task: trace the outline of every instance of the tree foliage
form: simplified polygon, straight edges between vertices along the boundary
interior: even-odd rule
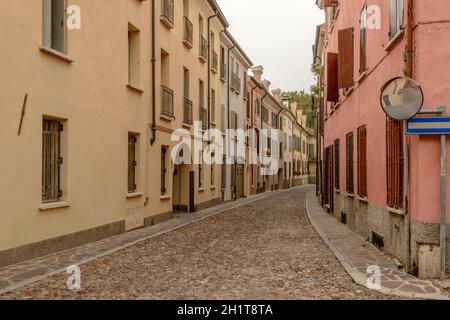
[[[303,110],[303,114],[307,115],[307,127],[312,128],[314,128],[314,124],[316,116],[315,112],[313,111],[312,98],[312,94],[305,91],[306,90],[303,90],[299,91],[290,91],[285,93],[289,96],[289,99],[290,103],[297,102],[297,109],[299,110]]]

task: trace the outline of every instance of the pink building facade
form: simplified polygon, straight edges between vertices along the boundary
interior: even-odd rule
[[[450,107],[450,34],[450,2],[426,0],[318,0],[316,4],[326,12],[325,33],[323,51],[315,52],[322,64],[324,72],[321,78],[321,97],[319,123],[319,142],[322,152],[319,156],[320,194],[323,205],[331,214],[391,256],[399,260],[407,270],[424,278],[431,278],[439,276],[440,244],[439,240],[441,211],[440,184],[440,136],[405,136],[403,123],[389,120],[382,110],[380,103],[381,89],[388,81],[396,77],[408,76],[416,80],[422,87],[425,97],[424,109],[435,109],[441,106]],[[450,242],[447,241],[447,271],[450,270]],[[450,223],[450,205],[447,209],[447,224]],[[446,197],[450,200],[450,187]],[[450,176],[446,184],[450,186]],[[446,150],[450,153],[449,143]]]

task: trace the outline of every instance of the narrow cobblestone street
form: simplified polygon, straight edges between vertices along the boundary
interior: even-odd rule
[[[290,191],[277,193],[261,200],[236,208],[116,252],[81,266],[82,277],[81,290],[75,292],[66,289],[67,274],[59,274],[3,295],[0,299],[374,299],[395,298],[370,291],[354,283],[335,257],[310,224],[305,214],[305,195],[312,187],[302,187]]]

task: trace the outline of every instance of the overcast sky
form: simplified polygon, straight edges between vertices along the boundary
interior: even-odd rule
[[[314,43],[316,26],[324,22],[324,15],[315,5],[316,0],[217,0],[221,8],[230,24],[229,30],[255,64],[264,66],[264,77],[272,82],[272,88],[279,88],[285,91],[308,89],[315,83],[310,71],[312,60],[312,47]]]

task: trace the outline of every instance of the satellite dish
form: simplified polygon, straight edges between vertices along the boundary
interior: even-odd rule
[[[422,89],[415,80],[405,77],[391,79],[382,89],[381,98],[381,104],[384,112],[390,117],[396,120],[407,120],[413,118],[419,113],[423,106],[424,101],[424,97]]]

